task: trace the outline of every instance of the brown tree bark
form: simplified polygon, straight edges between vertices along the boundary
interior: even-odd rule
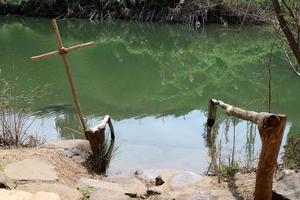
[[[256,175],[255,200],[272,200],[272,194],[273,176],[275,169],[282,139],[287,119],[286,115],[279,115],[263,112],[258,113],[253,111],[247,111],[233,106],[225,103],[222,101],[211,99],[209,103],[209,111],[207,120],[208,126],[212,127],[215,121],[216,115],[216,107],[219,106],[225,110],[227,115],[232,116],[249,121],[256,123],[258,126],[260,136],[262,144],[262,149],[260,155],[257,174]]]
[[[298,63],[300,64],[300,54],[299,45],[297,41],[294,37],[293,34],[290,29],[287,23],[287,22],[284,17],[283,14],[281,7],[278,0],[272,0],[272,1],[276,15],[277,18],[280,26],[286,37],[288,41],[290,48],[291,46],[292,51],[296,58]]]
[[[260,154],[258,166],[258,170],[256,176],[255,196],[255,200],[272,200],[272,193],[273,175],[275,171],[276,167],[278,154],[279,152],[286,123],[287,117],[282,115],[272,115],[266,118],[265,118],[263,122],[263,126],[259,127],[259,131],[262,144],[262,149]]]
[[[89,141],[93,155],[99,155],[100,151],[100,148],[103,143],[105,139],[105,131],[106,125],[109,125],[110,130],[111,134],[111,139],[113,142],[110,143],[114,143],[115,138],[114,131],[110,116],[106,115],[100,124],[92,128],[86,130],[85,133],[87,136],[87,138]],[[110,146],[109,148],[111,148]]]

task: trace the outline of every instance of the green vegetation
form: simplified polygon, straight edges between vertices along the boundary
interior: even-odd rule
[[[32,111],[32,105],[37,98],[43,96],[44,90],[38,87],[31,90],[27,93],[18,92],[18,90],[11,85],[13,84],[8,82],[1,79],[0,90],[0,121],[1,125],[0,142],[0,146],[31,147],[33,147],[43,142],[43,140],[35,134],[29,132],[29,128],[31,127],[35,120],[32,116],[31,109]]]
[[[284,153],[283,158],[285,168],[296,169],[300,167],[300,139],[299,135],[290,135],[287,140],[287,142],[285,146],[284,147]]]
[[[220,170],[220,175],[224,177],[233,177],[238,171],[240,169],[238,163],[234,163],[233,165],[221,165]]]
[[[80,193],[81,192],[83,196],[83,200],[89,200],[92,189],[90,188],[83,188],[85,189],[80,189]]]
[[[100,154],[98,155],[91,155],[90,159],[89,157],[89,162],[91,166],[92,169],[96,172],[103,175],[106,175],[107,171],[108,170],[112,159],[117,149],[114,145],[115,145],[115,143],[114,139],[109,140],[106,136],[103,144],[101,144],[99,148],[100,152]]]
[[[266,14],[266,9],[270,11],[270,1],[262,0],[253,0],[251,3],[250,8],[246,0],[239,1],[237,0],[211,0],[207,1],[203,0],[194,0],[190,1],[180,0],[173,1],[161,0],[95,0],[87,1],[83,0],[69,1],[65,0],[63,1],[45,0],[41,1],[31,0],[0,0],[0,14],[12,14],[34,16],[61,17],[68,18],[88,18],[91,20],[106,20],[121,19],[139,21],[151,21],[188,24],[194,26],[195,22],[215,22],[224,23],[224,20],[234,23],[240,23],[245,20],[250,23],[260,23],[265,21],[264,16],[259,16],[263,13]]]

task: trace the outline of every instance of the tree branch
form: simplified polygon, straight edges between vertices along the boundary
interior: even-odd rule
[[[207,123],[208,127],[212,127],[214,125],[216,117],[217,106],[219,106],[227,112],[225,113],[229,116],[237,117],[237,118],[252,122],[257,124],[259,128],[263,127],[267,120],[275,118],[281,115],[276,115],[271,113],[263,112],[248,111],[231,105],[223,102],[224,101],[213,99],[212,98],[209,102],[209,110],[208,114]]]
[[[300,56],[299,45],[293,35],[293,34],[288,26],[288,25],[283,15],[283,13],[279,3],[278,0],[272,0],[272,1],[277,18],[280,26],[286,37],[288,41],[289,45],[291,48],[296,58],[298,63],[300,63]]]

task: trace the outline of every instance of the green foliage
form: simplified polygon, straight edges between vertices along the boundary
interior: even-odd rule
[[[295,169],[300,167],[300,137],[297,135],[290,135],[288,138],[287,143],[284,148],[284,154],[283,158],[284,164],[286,168]]]
[[[0,142],[0,146],[13,146],[18,147],[22,146],[33,147],[44,142],[41,138],[36,135],[28,133],[29,129],[32,125],[35,120],[30,118],[32,113],[32,106],[37,98],[42,97],[45,91],[43,87],[38,87],[33,89],[28,93],[18,91],[14,86],[13,88],[13,83],[10,83],[4,80],[0,80],[0,121],[1,125]]]
[[[271,0],[252,0],[252,1],[250,0],[251,1],[251,5],[262,6],[271,6],[272,4]],[[249,0],[229,0],[225,0],[228,4],[241,5],[245,6],[246,5],[249,3]]]
[[[221,175],[222,175],[226,177],[232,177],[238,172],[239,168],[239,167],[238,163],[233,163],[235,164],[227,166],[225,165],[221,165],[220,167],[220,171]]]
[[[83,200],[89,200],[92,189],[90,188],[83,188],[79,190],[81,191],[79,192],[81,192],[83,196]]]

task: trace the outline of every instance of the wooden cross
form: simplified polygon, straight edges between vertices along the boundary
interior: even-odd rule
[[[73,97],[73,100],[75,104],[81,123],[87,139],[87,135],[86,133],[87,127],[86,122],[82,113],[78,97],[77,92],[74,81],[72,75],[69,62],[68,63],[67,55],[66,55],[69,51],[73,51],[82,48],[91,47],[94,43],[95,42],[90,42],[66,48],[63,45],[59,30],[55,19],[53,19],[52,22],[52,26],[55,36],[58,50],[47,53],[37,56],[32,57],[30,58],[34,61],[38,61],[42,59],[51,57],[56,55],[60,55],[62,57],[65,69],[71,89]]]

